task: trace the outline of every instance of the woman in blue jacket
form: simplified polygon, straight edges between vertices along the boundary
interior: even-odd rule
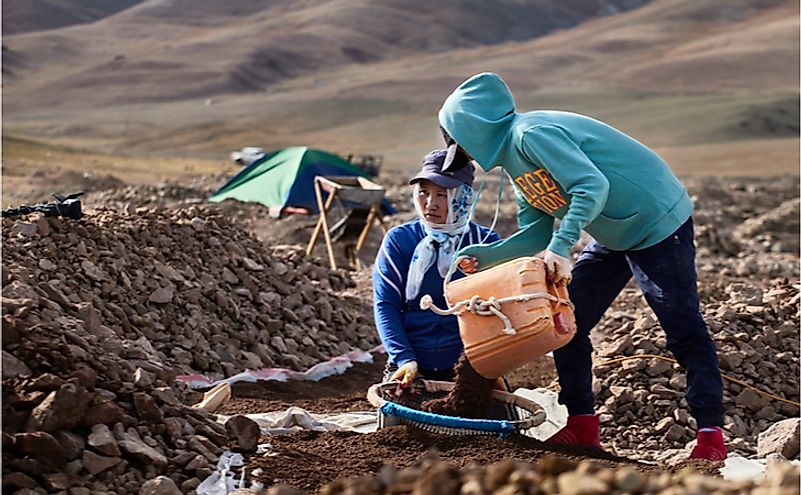
[[[420,299],[428,293],[438,307],[446,307],[442,283],[457,250],[468,245],[496,241],[500,238],[493,231],[469,221],[469,212],[473,196],[473,165],[452,173],[442,173],[442,167],[447,151],[435,149],[424,158],[422,169],[410,182],[414,187],[413,200],[418,218],[393,228],[386,234],[374,265],[373,274],[374,315],[380,337],[388,355],[384,380],[399,380],[402,387],[409,386],[416,376],[437,380],[452,380],[453,369],[463,350],[456,316],[440,316],[430,311],[420,309]],[[465,276],[457,272],[452,279]]]

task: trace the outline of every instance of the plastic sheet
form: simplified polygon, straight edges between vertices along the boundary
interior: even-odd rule
[[[259,426],[263,435],[268,434],[272,435],[289,433],[301,430],[320,431],[351,431],[361,433],[370,433],[376,431],[377,425],[377,411],[371,411],[319,414],[309,412],[299,407],[293,406],[283,411],[245,415],[256,422]],[[218,416],[218,422],[224,423],[227,418],[226,416]]]
[[[368,363],[373,361],[373,353],[384,352],[383,346],[379,346],[369,351],[355,350],[317,364],[302,372],[284,368],[266,368],[258,370],[248,370],[228,378],[216,380],[200,374],[178,375],[176,379],[185,383],[192,389],[203,389],[212,387],[225,382],[231,384],[242,381],[251,382],[262,380],[275,380],[279,381],[298,380],[318,381],[323,378],[334,375],[339,375],[352,366],[354,362],[364,362]]]
[[[236,477],[230,468],[244,465],[244,459],[242,454],[225,451],[220,457],[215,471],[196,488],[197,495],[225,495],[232,491],[242,487],[244,476]]]

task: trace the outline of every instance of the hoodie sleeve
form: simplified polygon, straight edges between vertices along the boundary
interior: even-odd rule
[[[479,246],[470,246],[459,251],[457,254],[477,257],[480,271],[510,260],[525,256],[534,256],[545,248],[551,238],[553,230],[553,217],[546,214],[532,207],[516,193],[515,195],[518,205],[518,222],[520,230],[508,238],[497,241],[487,245]]]
[[[373,305],[376,328],[391,362],[399,366],[416,359],[415,355],[404,328],[402,312],[405,287],[405,282],[399,265],[401,256],[400,241],[397,230],[393,229],[385,236],[375,262],[372,275],[373,291]]]
[[[567,213],[563,217],[559,226],[546,249],[568,258],[570,249],[579,239],[581,230],[594,220],[602,211],[609,193],[609,182],[595,165],[572,139],[560,128],[553,126],[538,126],[525,131],[522,140],[522,148],[524,153],[530,160],[543,166],[570,197]]]

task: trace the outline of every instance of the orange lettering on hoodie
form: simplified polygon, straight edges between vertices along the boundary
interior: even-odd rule
[[[514,179],[515,184],[519,187],[528,203],[537,208],[551,214],[563,206],[568,204],[551,175],[545,169],[539,169],[532,172],[526,172],[522,174]]]

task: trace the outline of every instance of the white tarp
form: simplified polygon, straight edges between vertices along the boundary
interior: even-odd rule
[[[293,406],[284,411],[267,413],[251,414],[246,415],[260,426],[262,434],[269,434],[274,435],[294,432],[302,430],[321,431],[351,431],[361,433],[368,433],[375,432],[377,428],[377,411],[367,411],[321,414],[311,413],[299,407]],[[218,422],[224,423],[229,417],[218,415]]]
[[[371,363],[373,359],[372,353],[384,352],[383,346],[379,346],[369,351],[355,350],[317,364],[302,372],[284,368],[266,368],[258,370],[248,370],[228,378],[216,380],[200,374],[184,375],[177,375],[176,380],[186,383],[192,389],[204,388],[210,388],[224,382],[231,384],[242,381],[251,382],[262,380],[274,380],[278,381],[299,380],[316,381],[329,376],[342,374],[356,362]]]
[[[242,487],[243,483],[244,473],[237,479],[232,472],[230,468],[244,465],[244,459],[241,454],[226,451],[221,454],[215,471],[196,488],[197,495],[225,495],[232,491]]]

